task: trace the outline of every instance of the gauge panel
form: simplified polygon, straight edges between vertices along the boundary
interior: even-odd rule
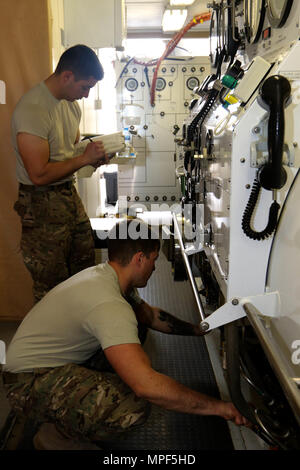
[[[138,86],[138,81],[134,78],[128,78],[125,83],[125,87],[128,91],[132,92],[137,90]]]
[[[189,90],[193,90],[195,87],[199,87],[200,83],[198,78],[193,76],[191,77],[189,77],[186,81],[186,85]]]
[[[268,18],[270,22],[271,26],[275,27],[276,28],[281,28],[285,23],[289,15],[293,2],[293,0],[269,0],[268,5]]]
[[[251,44],[256,43],[260,39],[264,21],[265,15],[265,0],[244,0],[245,29],[247,41]]]
[[[166,85],[166,80],[164,78],[160,77],[158,77],[156,83],[156,91],[161,91],[165,89]]]

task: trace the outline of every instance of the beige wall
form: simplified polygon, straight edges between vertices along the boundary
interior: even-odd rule
[[[17,196],[17,184],[15,176],[15,158],[10,139],[10,124],[12,112],[16,103],[23,94],[34,85],[49,75],[52,69],[52,61],[49,40],[49,12],[47,0],[0,0],[0,79],[6,83],[6,104],[0,104],[0,320],[21,320],[31,307],[33,302],[31,278],[24,265],[20,251],[20,243],[21,229],[18,217],[12,208]]]

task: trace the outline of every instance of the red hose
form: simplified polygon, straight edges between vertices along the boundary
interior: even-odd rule
[[[167,57],[168,57],[188,30],[197,25],[206,21],[210,20],[211,16],[211,13],[207,12],[196,16],[186,25],[177,33],[174,36],[168,43],[162,56],[158,59],[154,73],[151,87],[150,96],[151,106],[154,106],[155,102],[155,93],[157,77],[158,72],[161,62]]]

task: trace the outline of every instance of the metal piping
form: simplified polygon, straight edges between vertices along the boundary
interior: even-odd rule
[[[180,247],[183,259],[187,272],[191,285],[196,302],[200,316],[202,322],[205,320],[205,315],[203,307],[201,300],[199,296],[198,289],[193,275],[185,249],[179,228],[178,222],[175,213],[173,213],[174,230],[174,234],[177,238],[179,242]]]

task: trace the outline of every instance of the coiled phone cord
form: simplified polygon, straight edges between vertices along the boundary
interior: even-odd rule
[[[269,237],[274,231],[277,225],[278,215],[280,205],[274,200],[271,205],[269,212],[269,216],[268,223],[265,229],[259,232],[256,231],[251,228],[251,221],[254,210],[261,190],[261,185],[257,179],[255,179],[252,188],[248,202],[243,215],[242,222],[242,228],[247,237],[256,240],[260,241],[265,239]]]

